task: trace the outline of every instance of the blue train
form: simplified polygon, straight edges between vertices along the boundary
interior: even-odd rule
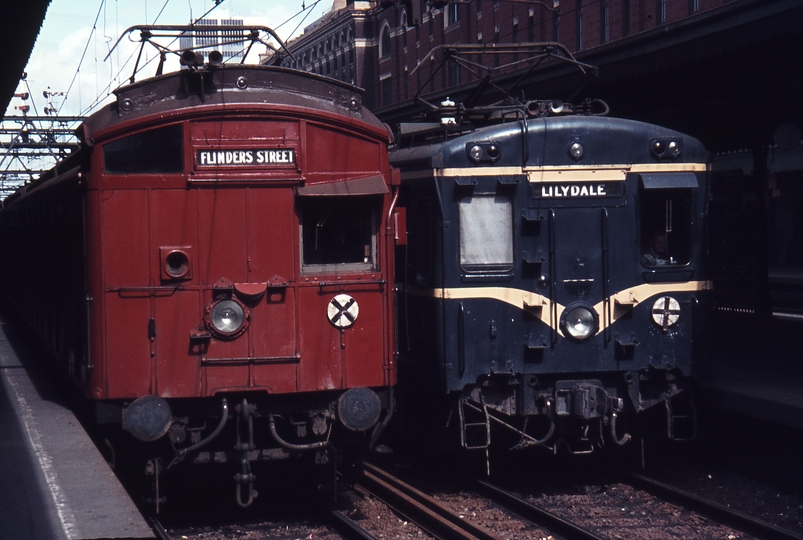
[[[694,438],[697,427],[691,390],[700,354],[703,311],[709,288],[703,258],[709,158],[700,141],[670,129],[595,113],[593,104],[573,108],[560,103],[534,102],[482,112],[483,125],[467,121],[471,114],[446,101],[436,121],[401,126],[390,163],[401,170],[400,206],[407,210],[407,234],[397,252],[398,330],[401,413],[412,423],[449,426],[456,442],[466,449],[483,450],[505,444],[516,449],[538,446],[587,454],[607,444],[620,447],[644,430],[643,413],[654,409],[648,428],[660,423],[660,433],[674,439]]]

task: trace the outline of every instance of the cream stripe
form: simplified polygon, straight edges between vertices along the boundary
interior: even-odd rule
[[[609,164],[574,166],[513,167],[485,167],[432,169],[431,176],[442,177],[477,177],[527,174],[531,182],[535,178],[544,178],[550,181],[558,181],[568,175],[574,178],[570,181],[577,181],[574,177],[592,174],[597,176],[590,181],[599,181],[603,176],[610,175],[612,180],[623,180],[622,175],[628,172],[636,173],[659,172],[705,172],[709,170],[709,164],[703,163],[663,163]],[[428,171],[415,171],[416,175],[429,172]]]
[[[482,176],[520,175],[524,174],[522,167],[478,167],[476,168],[459,168],[437,169],[433,169],[433,175],[440,177],[459,177]]]
[[[546,324],[557,329],[562,336],[558,323],[565,307],[540,294],[520,289],[503,287],[461,287],[459,288],[446,288],[426,289],[412,288],[408,291],[413,295],[453,300],[486,298],[498,300],[527,311]],[[608,299],[615,304],[632,308],[656,295],[677,292],[690,292],[711,289],[711,281],[690,281],[686,282],[651,283],[638,285],[615,293]],[[600,324],[599,333],[624,314],[623,309],[617,314],[615,308],[610,319],[604,315],[605,300],[592,307],[598,314]],[[554,310],[554,321],[550,318]]]
[[[627,169],[620,169],[616,170],[608,169],[575,169],[553,170],[551,171],[542,169],[527,172],[528,182],[533,183],[543,183],[547,182],[551,183],[564,182],[578,183],[585,182],[624,181],[626,180]]]

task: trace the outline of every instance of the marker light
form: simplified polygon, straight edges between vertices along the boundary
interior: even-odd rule
[[[583,145],[579,142],[575,141],[570,145],[568,150],[569,156],[575,160],[578,160],[583,157],[584,153],[584,149]]]
[[[466,144],[466,150],[468,158],[475,164],[484,163],[494,163],[500,159],[502,152],[502,148],[498,143],[492,142],[471,142]]]
[[[682,138],[660,138],[650,140],[650,152],[657,158],[677,158],[682,152]]]

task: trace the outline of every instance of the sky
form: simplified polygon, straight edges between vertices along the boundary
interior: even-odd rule
[[[185,25],[211,11],[205,18],[228,19],[243,19],[244,23],[271,27],[285,41],[302,33],[304,28],[332,9],[332,0],[222,0],[216,5],[215,0],[52,0],[26,69],[27,77],[18,87],[17,92],[29,92],[32,98],[26,103],[32,107],[31,114],[43,115],[45,107],[56,108],[60,116],[79,116],[92,112],[113,99],[112,90],[128,82],[133,72],[139,44],[139,32],[124,38],[108,58],[104,60],[114,44],[128,27],[146,24]],[[136,75],[136,81],[154,75],[158,59],[156,49],[146,44],[140,66],[151,60],[147,68]],[[267,49],[257,43],[248,56],[247,63],[257,63],[259,54]],[[169,59],[164,71],[172,71],[180,68],[177,61]],[[24,104],[15,97],[9,106],[8,114],[15,113],[14,106]],[[49,104],[43,95],[44,90],[55,93]],[[166,45],[170,40],[160,40]]]

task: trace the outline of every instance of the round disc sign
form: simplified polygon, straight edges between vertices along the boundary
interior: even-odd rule
[[[656,300],[652,309],[652,316],[655,323],[664,328],[673,325],[678,321],[680,313],[680,306],[677,300],[669,296],[664,296]]]
[[[335,327],[342,328],[347,328],[353,325],[357,318],[359,313],[359,307],[355,299],[348,295],[344,294],[339,294],[330,301],[327,307],[327,315],[329,320]]]

